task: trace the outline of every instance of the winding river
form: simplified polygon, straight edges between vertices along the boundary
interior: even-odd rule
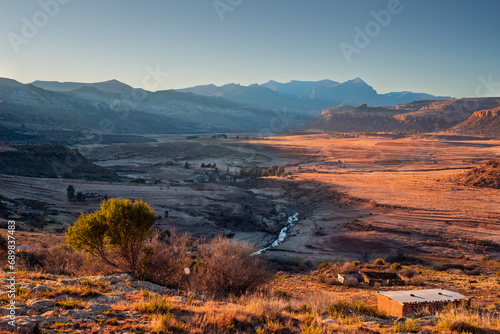
[[[280,245],[284,240],[287,234],[287,230],[295,225],[298,221],[298,217],[299,213],[297,212],[293,215],[288,217],[288,219],[283,228],[281,229],[277,239],[269,246],[266,247],[260,250],[253,253],[251,254],[254,255],[258,255],[270,248],[273,247]]]

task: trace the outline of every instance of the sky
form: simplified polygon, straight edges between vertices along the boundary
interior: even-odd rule
[[[212,83],[218,85],[234,82],[245,85],[270,81],[313,80],[329,79],[340,82],[360,77],[379,92],[404,91],[422,92],[452,97],[500,96],[500,1],[496,0],[283,0],[156,0],[142,1],[120,0],[0,0],[0,77],[7,77],[26,83],[36,80],[86,82],[97,82],[116,79],[132,86],[153,90],[173,89]]]

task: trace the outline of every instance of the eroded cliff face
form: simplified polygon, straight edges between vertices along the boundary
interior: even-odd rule
[[[492,109],[476,111],[465,121],[453,128],[452,130],[458,133],[471,134],[481,134],[496,137],[500,137],[500,106]]]

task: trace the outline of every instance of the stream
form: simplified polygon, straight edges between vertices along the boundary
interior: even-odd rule
[[[287,234],[287,230],[295,225],[298,221],[298,217],[299,213],[297,212],[293,215],[288,217],[288,219],[284,226],[280,231],[278,237],[271,245],[253,253],[251,254],[254,255],[258,255],[270,248],[273,247],[280,245],[284,240]]]

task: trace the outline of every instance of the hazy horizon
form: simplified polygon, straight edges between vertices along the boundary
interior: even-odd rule
[[[500,69],[497,56],[500,50],[500,44],[495,42],[500,23],[496,18],[500,3],[493,1],[470,2],[466,1],[424,1],[398,0],[348,2],[342,1],[273,1],[217,0],[205,2],[189,1],[172,1],[143,3],[110,1],[103,3],[95,1],[43,0],[28,3],[3,1],[0,29],[4,37],[0,43],[0,76],[28,83],[36,80],[68,82],[100,82],[115,79],[134,87],[155,90],[177,89],[208,84],[222,85],[234,82],[245,85],[270,81],[287,82],[292,80],[313,81],[328,79],[341,82],[360,77],[380,93],[407,91],[427,93],[439,96],[467,97],[500,95]],[[160,73],[159,80],[147,81],[151,71]]]

